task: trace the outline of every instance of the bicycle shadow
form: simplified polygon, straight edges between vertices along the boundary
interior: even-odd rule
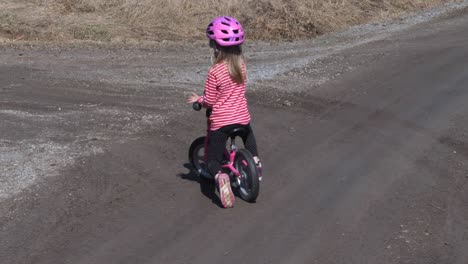
[[[209,180],[195,174],[192,168],[192,164],[187,163],[183,164],[184,167],[190,171],[187,173],[178,173],[180,174],[176,175],[182,179],[190,181],[199,183],[201,193],[211,200],[213,204],[217,205],[218,207],[222,208],[222,205],[220,200],[217,194],[216,193],[216,188],[215,184],[213,180]]]

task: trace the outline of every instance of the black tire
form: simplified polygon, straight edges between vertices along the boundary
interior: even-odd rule
[[[202,178],[206,178],[210,179],[212,178],[207,170],[207,166],[204,161],[204,151],[205,153],[204,147],[205,137],[200,137],[196,139],[195,139],[190,146],[188,155],[190,164],[192,165],[193,170],[196,174]]]
[[[252,155],[249,151],[245,149],[240,149],[236,154],[234,161],[234,167],[238,170],[241,175],[240,181],[238,189],[240,197],[244,200],[251,203],[255,202],[259,194],[259,180],[254,160]]]

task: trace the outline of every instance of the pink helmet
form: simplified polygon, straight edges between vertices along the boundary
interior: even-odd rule
[[[242,25],[235,19],[231,17],[225,16],[215,18],[207,27],[206,34],[208,38],[215,41],[221,46],[233,46],[242,44],[244,41],[244,31]]]

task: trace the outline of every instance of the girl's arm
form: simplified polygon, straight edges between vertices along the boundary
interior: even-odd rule
[[[205,107],[211,107],[215,104],[217,95],[217,79],[212,69],[209,70],[205,84],[205,86],[204,95],[198,99],[198,102],[202,104]]]

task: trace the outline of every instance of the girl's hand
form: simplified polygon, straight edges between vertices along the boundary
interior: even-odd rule
[[[188,98],[187,103],[192,103],[197,102],[200,97],[201,96],[196,95],[198,94],[192,93],[192,95]]]

